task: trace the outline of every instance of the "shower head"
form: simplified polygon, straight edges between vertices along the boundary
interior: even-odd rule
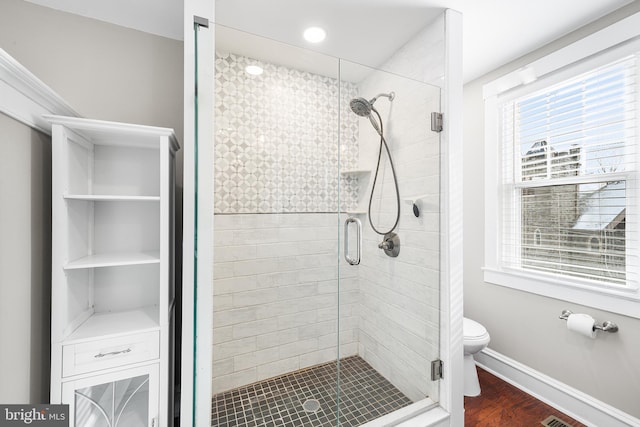
[[[373,105],[379,97],[383,96],[388,98],[391,102],[395,96],[395,92],[391,92],[389,93],[382,93],[377,95],[368,101],[361,97],[355,98],[350,101],[350,107],[353,112],[359,116],[364,117],[368,117],[372,125],[378,134],[382,136],[382,132],[381,127],[371,113],[373,111],[377,113],[379,119],[379,114]]]
[[[383,93],[379,94],[374,97],[369,101],[361,97],[355,98],[350,101],[350,107],[354,113],[365,118],[371,114],[371,111],[375,111],[373,105],[380,96],[388,97],[391,102],[395,96],[394,92],[387,93],[389,94]]]
[[[370,115],[373,108],[372,103],[361,97],[351,99],[350,103],[350,107],[353,112],[359,116],[366,117]]]

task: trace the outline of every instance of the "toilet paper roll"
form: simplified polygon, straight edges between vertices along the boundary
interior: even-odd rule
[[[590,315],[577,313],[569,315],[567,321],[567,328],[572,331],[573,331],[590,338],[596,338],[596,331],[594,327],[596,321]]]

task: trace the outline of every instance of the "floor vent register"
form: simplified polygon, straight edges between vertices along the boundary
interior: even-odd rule
[[[542,424],[542,425],[546,427],[572,427],[571,425],[566,423],[553,415],[548,417],[540,423]]]

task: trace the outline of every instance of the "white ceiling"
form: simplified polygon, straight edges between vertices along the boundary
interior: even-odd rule
[[[522,0],[216,0],[216,22],[294,45],[303,46],[300,34],[305,27],[312,24],[324,26],[328,33],[327,40],[315,49],[331,55],[345,58],[368,65],[377,65],[408,40],[421,28],[428,24],[446,7],[463,12],[464,28],[464,80],[470,81],[498,67],[562,36],[632,1],[628,0],[538,0],[534,2]],[[175,39],[182,39],[182,0],[26,0],[33,3]]]

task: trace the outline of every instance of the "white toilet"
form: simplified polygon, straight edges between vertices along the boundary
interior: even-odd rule
[[[490,337],[484,326],[477,322],[463,317],[463,332],[464,362],[464,396],[476,396],[480,395],[480,387],[475,362],[473,355],[486,347],[490,341]]]

